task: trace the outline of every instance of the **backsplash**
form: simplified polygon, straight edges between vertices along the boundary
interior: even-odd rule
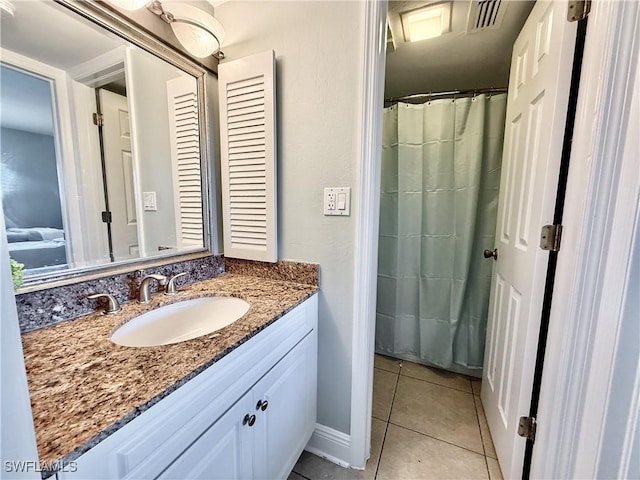
[[[314,286],[318,286],[319,278],[319,265],[312,263],[306,263],[282,260],[272,263],[229,258],[225,258],[225,271],[230,273],[253,276],[274,280],[291,282]]]
[[[121,303],[137,298],[138,287],[143,276],[153,273],[161,274],[167,276],[184,272],[188,274],[175,280],[177,287],[216,276],[224,272],[225,268],[225,259],[221,256],[210,256],[141,270],[76,283],[34,292],[30,292],[16,295],[16,303],[21,331],[25,332],[70,319],[95,311],[97,306],[95,300],[87,300],[87,296],[94,293],[107,293],[113,295]],[[157,283],[152,281],[151,292],[157,291]]]

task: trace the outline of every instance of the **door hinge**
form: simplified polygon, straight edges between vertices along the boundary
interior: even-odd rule
[[[112,215],[110,211],[103,211],[102,213],[101,211],[102,222],[105,223],[112,223]]]
[[[536,430],[537,424],[535,417],[526,417],[524,416],[519,418],[518,435],[527,439],[533,442],[535,441]]]
[[[591,0],[568,0],[567,20],[570,22],[574,22],[579,21],[585,19],[588,15],[590,11],[591,7]]]
[[[100,127],[104,126],[104,115],[100,113],[93,113],[93,122],[96,126]]]
[[[555,225],[546,225],[542,227],[541,231],[540,244],[540,248],[544,250],[555,251],[559,251],[561,242],[562,230],[562,225],[559,224]]]

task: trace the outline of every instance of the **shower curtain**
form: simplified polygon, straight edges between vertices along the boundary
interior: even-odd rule
[[[376,330],[376,352],[464,373],[477,374],[482,370],[489,297],[493,260],[483,258],[483,249],[493,250],[495,233],[506,105],[506,94],[431,101],[422,105],[398,104],[383,110],[383,139]]]

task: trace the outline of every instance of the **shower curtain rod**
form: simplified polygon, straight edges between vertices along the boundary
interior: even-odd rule
[[[508,89],[506,87],[496,88],[492,88],[461,90],[456,90],[444,92],[434,92],[415,94],[399,97],[391,97],[384,100],[385,103],[396,103],[405,100],[415,100],[423,98],[431,99],[434,98],[441,98],[461,96],[465,96],[485,94],[494,94],[507,93]]]

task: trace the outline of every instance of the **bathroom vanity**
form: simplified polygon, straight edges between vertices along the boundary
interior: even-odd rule
[[[159,39],[164,28],[148,28],[102,2],[27,2],[3,24],[3,73],[20,73],[41,80],[53,122],[49,165],[57,197],[55,213],[62,218],[65,258],[28,264],[23,287],[16,297],[40,468],[48,467],[43,476],[64,479],[126,478],[286,478],[315,428],[317,357],[317,266],[312,267],[313,284],[305,282],[294,265],[282,261],[256,267],[264,276],[225,272],[225,264],[215,244],[221,212],[210,208],[220,186],[209,172],[218,160],[213,156],[214,112],[217,60],[197,61]],[[162,306],[203,297],[240,297],[250,308],[240,319],[209,334],[172,344],[113,343],[110,337],[124,323]],[[153,292],[145,279],[161,273],[167,276],[183,275],[187,286],[175,295],[154,294],[147,305],[130,300],[141,290],[144,303]],[[164,323],[177,339],[182,321],[194,332],[196,319],[185,314]],[[95,294],[109,294],[114,316],[93,311]],[[43,39],[41,50],[25,51],[25,37]],[[46,227],[46,220],[21,219],[21,223]],[[30,232],[18,232],[14,243],[26,242]],[[29,113],[40,111],[25,103],[19,111]],[[35,190],[15,190],[30,200]],[[13,97],[28,100],[37,96],[23,92]],[[68,39],[84,49],[68,48]],[[16,198],[13,205],[31,204]]]
[[[178,300],[213,295],[237,296],[252,305],[246,315],[236,322],[212,334],[175,344],[148,348],[117,346],[109,340],[110,333],[120,324],[145,310],[176,301],[157,294],[149,307],[129,302],[117,316],[93,314],[22,335],[41,463],[68,464],[56,474],[59,479],[130,478],[286,478],[313,432],[316,418],[317,334],[317,287],[226,273],[218,277],[190,285]],[[42,354],[45,342],[50,342],[51,352]]]

